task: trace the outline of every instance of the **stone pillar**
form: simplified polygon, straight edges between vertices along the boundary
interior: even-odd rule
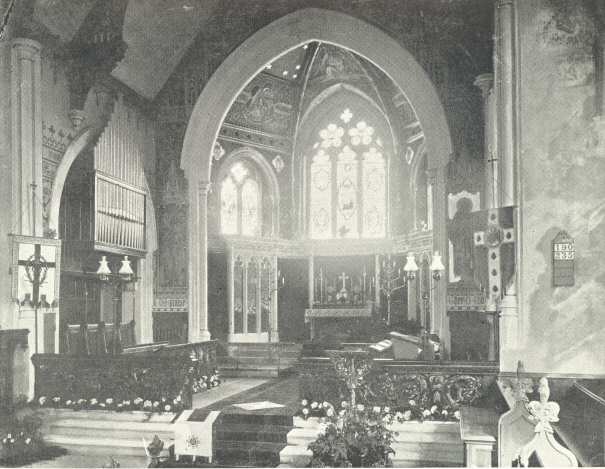
[[[418,320],[417,307],[417,298],[418,300],[417,291],[417,278],[413,279],[407,279],[407,320],[412,321]]]
[[[433,238],[433,251],[438,251],[442,256],[443,261],[446,268],[439,280],[434,280],[431,272],[431,280],[432,288],[430,301],[431,323],[431,332],[439,335],[446,355],[449,355],[450,345],[450,340],[449,325],[447,313],[446,299],[448,279],[447,254],[446,209],[446,192],[445,188],[446,174],[446,167],[438,167],[427,170],[427,179],[432,188],[432,222]]]
[[[497,134],[495,126],[496,122],[494,111],[494,105],[493,74],[489,73],[478,75],[474,83],[481,91],[483,102],[484,132],[484,147],[485,177],[483,205],[484,209],[495,208],[499,206],[499,178],[498,155],[496,144],[496,138]]]
[[[380,255],[376,253],[375,258],[375,275],[374,279],[375,283],[374,287],[375,295],[374,302],[375,300],[375,307],[379,309],[381,302],[381,270]]]
[[[189,278],[190,282],[189,293],[188,342],[197,342],[210,340],[210,334],[208,328],[207,279],[208,275],[207,248],[207,201],[210,185],[209,181],[192,181],[189,186],[189,190],[194,192],[190,196],[191,203],[189,209]]]
[[[314,258],[311,254],[308,261],[308,281],[309,297],[308,308],[311,309],[314,307]]]
[[[32,39],[17,38],[12,41],[11,68],[11,100],[12,168],[12,209],[15,218],[13,232],[24,235],[43,236],[42,211],[42,120],[41,97],[41,45]]]
[[[279,285],[280,279],[278,268],[278,259],[275,255],[272,260],[274,268],[273,270],[274,274],[274,281],[273,279],[274,288],[272,289],[271,308],[270,333],[269,342],[279,342],[279,333],[278,310],[278,298],[281,285]]]
[[[12,90],[11,85],[12,25],[10,21],[4,28],[4,36],[0,41],[0,103],[2,103],[2,112],[0,112],[0,208],[2,212],[0,219],[0,242],[0,263],[3,267],[0,271],[0,330],[16,328],[16,309],[14,304],[11,300],[12,294],[12,282],[8,267],[12,264],[11,249],[11,239],[5,234],[14,232],[17,225],[13,222],[16,216],[12,202],[12,185],[11,180],[12,168],[11,127],[12,122],[10,108]],[[0,11],[5,12],[11,3],[7,0],[0,0]]]
[[[234,263],[235,261],[233,251],[233,249],[230,245],[227,250],[227,269],[228,303],[228,326],[229,330],[228,332],[229,342],[232,338],[234,333]]]
[[[496,35],[494,59],[497,138],[497,149],[499,164],[499,197],[496,208],[517,205],[516,181],[517,161],[517,127],[518,123],[517,110],[517,38],[516,29],[515,0],[497,0],[495,11],[495,21]],[[518,277],[520,271],[521,233],[518,207],[514,212],[516,239],[515,253],[516,271],[511,284],[505,285],[504,296],[499,307],[500,313],[499,327],[500,331],[500,356],[501,370],[513,369],[518,360],[511,351],[518,348],[518,340],[519,304],[517,295]]]

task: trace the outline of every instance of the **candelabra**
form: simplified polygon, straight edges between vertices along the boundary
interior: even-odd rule
[[[383,259],[382,266],[382,274],[379,279],[380,284],[379,288],[384,294],[386,298],[387,314],[387,324],[391,325],[391,313],[392,297],[393,293],[405,286],[405,279],[401,275],[401,268],[397,268],[396,262],[391,259],[391,255],[389,253],[386,259]],[[403,280],[404,280],[404,284],[398,284]]]
[[[126,285],[137,280],[132,269],[128,256],[124,256],[117,274],[115,274],[110,270],[106,256],[103,256],[99,262],[99,267],[96,273],[101,282],[105,283],[113,287],[113,307],[114,325],[112,347],[112,354],[118,354],[122,352],[120,331],[121,323],[121,315],[119,309],[119,303],[122,297],[122,293]]]

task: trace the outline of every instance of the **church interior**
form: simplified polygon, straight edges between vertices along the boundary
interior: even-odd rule
[[[57,465],[96,468],[109,460],[122,465],[164,467],[278,466],[282,467],[571,466],[605,465],[605,291],[605,212],[605,3],[589,0],[0,0],[0,208],[0,411],[13,416],[17,401],[43,415],[39,448],[64,447]],[[351,443],[343,461],[320,451],[330,430],[346,433],[352,418],[378,425],[367,410],[379,409],[389,448],[364,452]],[[34,450],[18,450],[10,426],[0,423],[0,466]]]

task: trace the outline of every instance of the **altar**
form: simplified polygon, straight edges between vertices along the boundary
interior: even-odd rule
[[[304,317],[305,323],[310,323],[310,337],[312,341],[315,338],[316,332],[316,320],[322,318],[338,319],[339,318],[372,318],[372,306],[370,305],[365,307],[351,307],[329,308],[316,308],[306,309]]]

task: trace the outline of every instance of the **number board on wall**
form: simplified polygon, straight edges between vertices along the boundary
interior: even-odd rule
[[[552,244],[553,266],[553,287],[569,286],[573,286],[575,279],[574,271],[575,251],[574,240],[566,232],[562,231],[554,238]]]

